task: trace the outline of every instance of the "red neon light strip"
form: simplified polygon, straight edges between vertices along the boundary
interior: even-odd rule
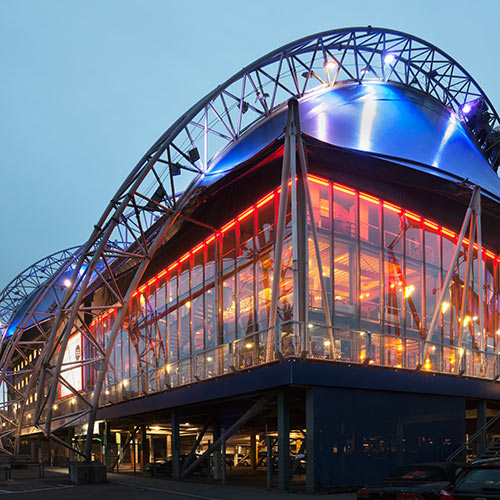
[[[418,215],[408,211],[405,211],[405,215],[406,217],[415,221],[420,222],[422,221],[422,217],[418,216]]]
[[[354,196],[356,193],[357,192],[353,190],[344,186],[334,183],[333,185],[333,189],[349,194]]]
[[[360,199],[362,199],[369,202],[374,204],[379,205],[381,200],[379,199],[363,193],[362,195],[360,192]]]
[[[335,190],[340,191],[353,196],[358,193],[360,198],[364,200],[378,205],[382,203],[383,207],[399,214],[403,213],[403,209],[398,206],[365,193],[359,192],[345,186],[331,182],[309,174],[308,180],[326,187],[332,186]],[[132,293],[132,298],[143,292],[146,288],[158,280],[177,267],[191,256],[203,249],[204,246],[211,243],[216,239],[216,235],[212,234],[190,251],[164,269],[146,283]],[[223,234],[236,225],[236,221],[243,220],[255,212],[257,208],[261,207],[273,200],[278,193],[282,192],[280,187],[259,200],[256,205],[249,208],[223,226],[217,235]],[[404,211],[404,215],[409,218],[418,222],[423,222],[424,225],[436,231],[441,230],[442,234],[452,239],[457,239],[457,234],[431,221],[409,211]],[[98,322],[102,322],[117,309],[114,308],[100,316],[96,317],[90,324],[91,326]],[[500,264],[500,256],[497,256],[492,252],[483,248],[483,254],[493,260],[497,260]],[[464,239],[464,245],[469,245],[469,240]],[[478,249],[476,242],[473,248]],[[291,179],[288,185],[291,186]]]
[[[402,209],[397,206],[390,203],[384,201],[383,204],[384,208],[386,208],[390,210],[399,214],[403,213],[402,212]]]
[[[266,204],[275,198],[275,194],[274,192],[261,199],[257,204],[257,208],[259,208]]]
[[[443,227],[442,229],[442,233],[449,237],[453,239],[455,239],[457,235],[453,232]]]
[[[205,244],[205,242],[202,242],[193,249],[192,252],[193,255],[197,253],[201,250],[202,250]]]
[[[244,219],[255,212],[255,208],[253,207],[251,207],[237,217],[238,221],[240,221]]]
[[[427,219],[424,219],[424,225],[425,225],[437,231],[439,230],[440,226],[432,222]]]
[[[236,220],[232,220],[221,229],[221,233],[225,233],[226,232],[235,226],[236,222]]]
[[[330,187],[330,182],[327,181],[312,175],[308,175],[308,179],[311,183],[312,182],[319,184],[323,186]]]
[[[190,256],[190,252],[187,253],[180,258],[178,262],[181,263],[182,263],[187,260]]]

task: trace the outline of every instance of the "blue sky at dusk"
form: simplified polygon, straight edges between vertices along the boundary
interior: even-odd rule
[[[257,0],[252,2],[192,0],[188,2],[149,0],[0,0],[0,149],[1,153],[0,212],[1,245],[0,290],[25,267],[48,254],[85,241],[109,200],[142,155],[169,125],[197,101],[244,66],[281,45],[310,34],[341,27],[373,25],[408,32],[437,46],[454,58],[476,79],[496,108],[500,110],[500,78],[498,24],[500,17],[500,0],[459,1],[422,0],[418,2],[357,0],[351,2],[331,0],[314,2]]]

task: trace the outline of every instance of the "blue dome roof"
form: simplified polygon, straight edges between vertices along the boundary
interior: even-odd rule
[[[457,116],[436,100],[413,89],[397,85],[372,82],[361,84],[350,84],[319,93],[300,101],[300,114],[302,131],[308,135],[332,145],[382,156],[440,177],[456,181],[467,179],[500,199],[500,179],[485,159]],[[220,178],[235,166],[251,157],[282,134],[286,120],[286,109],[273,115],[250,132],[217,162],[207,175],[206,184]]]

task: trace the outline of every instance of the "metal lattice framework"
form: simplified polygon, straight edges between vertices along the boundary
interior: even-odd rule
[[[85,457],[90,460],[93,428],[106,371],[117,333],[135,290],[159,247],[182,222],[200,224],[189,217],[190,201],[197,195],[200,182],[223,155],[249,131],[286,105],[291,98],[301,99],[341,84],[371,82],[394,83],[413,88],[435,98],[467,122],[464,106],[479,103],[483,119],[480,128],[475,121],[469,127],[485,157],[494,169],[498,158],[497,128],[500,121],[489,100],[469,74],[456,62],[439,49],[422,40],[400,32],[368,27],[337,30],[318,34],[294,42],[272,52],[243,69],[192,107],[161,136],[130,173],[104,211],[88,240],[80,249],[70,282],[51,325],[50,331],[43,331],[43,346],[36,360],[27,364],[28,380],[24,394],[37,394],[32,426],[64,445],[55,434],[58,429],[76,422],[89,422]],[[95,359],[80,361],[81,366],[92,363],[99,367],[99,376],[93,392],[82,394],[65,379],[64,355],[70,337],[77,331],[98,351]],[[106,346],[102,346],[88,325],[87,316],[94,317],[112,308],[116,310],[116,319]],[[53,408],[61,384],[73,393],[79,404],[79,410],[61,417],[54,416]],[[110,296],[109,305],[91,306],[86,298],[100,286]],[[120,288],[115,278],[118,269],[125,265],[134,271],[126,290]],[[20,436],[25,408],[25,404],[18,407],[16,437]],[[45,293],[56,284],[48,282]]]
[[[78,247],[73,247],[54,253],[41,259],[24,270],[11,281],[0,293],[0,328],[9,325],[11,318],[18,309],[25,301],[29,297],[52,277],[61,267],[65,263],[73,256]]]

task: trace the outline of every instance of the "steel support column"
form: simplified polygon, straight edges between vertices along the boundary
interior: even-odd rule
[[[221,479],[222,472],[221,469],[222,464],[221,463],[221,455],[222,435],[222,431],[220,422],[216,421],[213,426],[213,437],[214,447],[216,442],[220,444],[214,449],[213,454],[213,479],[217,480]]]
[[[487,400],[482,399],[477,402],[477,410],[476,427],[478,430],[482,429],[486,426],[487,420]],[[486,449],[486,432],[484,429],[479,436],[478,445],[478,458],[482,455]]]
[[[290,413],[288,397],[287,393],[283,390],[279,390],[277,397],[277,413],[278,435],[278,487],[282,490],[288,490],[290,486]]]
[[[256,470],[257,464],[257,454],[256,437],[256,433],[253,429],[250,432],[250,454],[251,466],[252,470]]]
[[[474,186],[471,198],[465,215],[454,251],[441,291],[426,337],[421,355],[420,363],[423,365],[427,357],[429,346],[428,344],[431,342],[434,330],[440,317],[442,305],[446,294],[450,285],[451,279],[453,274],[453,270],[456,265],[457,261],[471,217],[476,214],[476,222],[477,226],[480,226],[480,220],[477,216],[477,208],[480,204],[480,190],[479,186]]]
[[[308,493],[314,493],[316,489],[315,470],[315,451],[314,444],[315,438],[314,411],[315,407],[314,402],[314,388],[306,389],[306,489]]]
[[[176,410],[171,410],[171,437],[172,459],[172,475],[174,479],[180,479],[180,430],[178,414]]]

